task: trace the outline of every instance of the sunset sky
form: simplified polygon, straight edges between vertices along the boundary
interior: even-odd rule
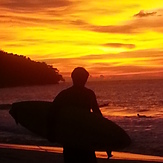
[[[77,0],[0,0],[0,49],[9,52],[29,57],[33,60],[39,61],[43,61],[59,69],[60,73],[64,76],[69,76],[73,68],[77,66],[84,66],[90,73],[92,77],[98,77],[113,78],[118,77],[133,78],[146,77],[150,78],[157,77],[163,77],[163,0]]]

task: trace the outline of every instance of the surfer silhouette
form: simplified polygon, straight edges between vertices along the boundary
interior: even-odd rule
[[[92,90],[85,87],[85,85],[89,76],[89,73],[82,67],[78,67],[74,69],[71,75],[72,81],[73,81],[73,85],[70,87],[60,92],[56,97],[53,102],[53,103],[54,108],[67,108],[71,107],[79,109],[82,109],[89,113],[90,112],[92,111],[94,113],[102,116],[102,114],[98,106],[95,94]],[[95,155],[95,151],[88,149],[80,149],[76,147],[65,144],[63,147],[63,151],[64,161],[66,163],[78,163],[82,162],[87,163],[97,163],[96,157]],[[110,154],[111,156],[111,152],[108,152],[108,158]]]

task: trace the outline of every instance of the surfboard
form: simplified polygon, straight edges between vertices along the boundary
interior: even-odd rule
[[[102,151],[111,150],[109,149],[115,150],[119,150],[124,148],[128,146],[131,142],[129,135],[119,126],[115,123],[101,116],[98,116],[93,113],[87,113],[81,109],[71,107],[67,108],[57,109],[56,115],[54,115],[54,124],[47,125],[48,117],[50,110],[52,107],[52,102],[40,101],[25,101],[21,102],[13,103],[11,108],[9,112],[15,120],[17,124],[19,124],[23,126],[32,132],[44,138],[48,139],[49,131],[54,137],[53,141],[62,144],[60,145],[65,145],[78,148],[89,148],[95,150]]]

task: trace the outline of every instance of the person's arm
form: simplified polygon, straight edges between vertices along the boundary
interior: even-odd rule
[[[55,122],[56,118],[57,110],[59,108],[60,94],[56,96],[52,103],[52,105],[49,109],[49,111],[47,115],[47,119],[46,124],[47,122],[46,126],[47,124],[46,128],[47,126],[47,137],[50,142],[55,142],[55,131],[54,133],[55,129],[54,131],[56,120]]]
[[[97,102],[95,93],[93,91],[92,93],[92,109],[95,114],[103,116],[100,110]],[[112,150],[107,150],[106,152],[108,156],[108,159],[113,156],[112,154]]]
[[[95,114],[103,116],[102,115],[102,114],[100,110],[97,102],[95,93],[92,91],[92,99],[91,103],[92,107],[92,110]]]

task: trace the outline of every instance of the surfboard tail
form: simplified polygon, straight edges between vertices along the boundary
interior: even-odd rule
[[[9,114],[13,117],[16,123],[17,124],[18,124],[18,120],[16,108],[15,110],[14,105],[16,104],[12,104],[12,106],[10,110],[9,109]]]

